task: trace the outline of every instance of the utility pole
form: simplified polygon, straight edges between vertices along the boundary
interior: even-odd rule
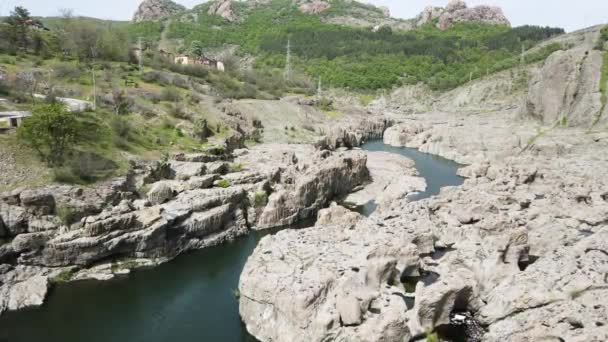
[[[317,96],[319,97],[321,96],[322,90],[322,79],[320,75],[318,79]]]
[[[95,48],[91,46],[91,53],[93,58],[93,62],[91,65],[92,78],[93,88],[93,110],[96,110],[96,105],[97,97],[96,95],[97,91],[96,86],[95,67],[94,61],[97,56],[97,52]]]
[[[138,41],[139,57],[139,68],[140,74],[143,74],[143,54],[142,41],[142,37],[138,37]]]
[[[92,74],[93,88],[93,110],[96,110],[96,104],[97,100],[96,91],[96,82],[95,73],[95,69],[94,64],[91,69]]]
[[[523,66],[525,63],[525,46],[522,42],[522,50],[520,60],[520,64]]]
[[[288,39],[286,51],[286,63],[285,67],[284,76],[285,80],[290,80],[291,78],[291,46],[290,39]]]

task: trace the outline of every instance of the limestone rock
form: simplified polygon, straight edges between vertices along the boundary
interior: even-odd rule
[[[525,107],[522,108],[522,116],[527,117],[532,117],[548,125],[554,124],[563,119],[568,125],[575,126],[590,127],[599,114],[602,107],[600,97],[599,79],[602,62],[601,52],[595,50],[587,51],[580,49],[573,49],[565,51],[557,51],[547,58],[542,68],[533,75],[530,81]]]
[[[320,210],[318,214],[316,225],[320,226],[327,225],[336,225],[340,224],[346,229],[352,229],[363,217],[363,216],[355,212],[349,210],[343,207],[338,205],[334,202],[330,206],[329,208]]]
[[[211,4],[208,10],[208,15],[216,15],[220,16],[228,21],[233,22],[238,20],[238,18],[234,12],[232,8],[232,0],[218,0],[211,3]]]
[[[204,163],[171,161],[171,167],[175,176],[175,179],[180,180],[187,180],[193,177],[201,176],[205,175],[206,171],[206,167]]]
[[[0,217],[2,222],[5,229],[8,234],[14,236],[23,233],[27,232],[28,226],[29,216],[23,208],[18,206],[8,205],[0,203]]]
[[[330,5],[327,1],[319,0],[311,0],[313,1],[306,2],[302,4],[299,6],[299,10],[303,13],[310,14],[316,14],[321,13],[328,9]]]
[[[454,23],[461,22],[475,22],[496,25],[501,25],[510,26],[510,23],[504,14],[501,8],[497,7],[481,5],[469,8],[463,0],[451,0],[445,8],[429,6],[420,14],[416,18],[416,25],[421,26],[432,22],[438,20],[437,26],[443,30],[450,28]]]
[[[170,0],[144,0],[139,6],[136,12],[133,17],[133,21],[135,22],[160,20],[169,17],[185,10],[185,7],[174,2]]]
[[[161,204],[173,198],[175,194],[173,189],[170,185],[165,182],[158,182],[153,184],[151,189],[148,191],[147,196],[148,201],[153,205]]]
[[[510,26],[510,23],[504,14],[501,8],[493,6],[488,6],[482,5],[477,7],[458,9],[451,11],[448,10],[439,17],[438,27],[443,30],[450,28],[454,23],[463,22],[475,22],[494,25],[505,26]]]
[[[306,171],[299,175],[292,189],[276,192],[271,195],[267,205],[259,217],[258,228],[266,228],[289,225],[298,221],[316,216],[317,212],[335,198],[348,193],[356,186],[364,182],[368,176],[365,154],[353,151],[334,156],[325,160],[323,164]]]
[[[8,294],[7,310],[16,310],[28,308],[35,306],[39,306],[43,304],[49,286],[48,277],[40,275],[36,275],[26,279],[15,284],[10,288],[10,292]]]
[[[427,6],[416,18],[416,25],[419,27],[431,22],[434,20],[438,19],[445,11],[445,9],[441,7],[429,6]]]
[[[49,215],[54,214],[55,210],[55,200],[52,194],[47,192],[43,190],[26,190],[20,193],[20,197],[21,205],[29,212],[35,215]]]
[[[428,128],[423,125],[418,123],[409,123],[407,124],[399,124],[388,128],[384,135],[384,143],[391,146],[400,147],[408,146],[408,143],[412,140],[419,134],[423,132]]]

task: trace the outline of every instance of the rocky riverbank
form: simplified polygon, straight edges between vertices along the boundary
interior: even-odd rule
[[[319,210],[329,205],[331,200],[344,196],[368,180],[367,158],[364,152],[338,148],[340,144],[331,146],[334,150],[319,150],[310,145],[288,145],[266,144],[240,150],[236,139],[228,139],[226,147],[195,154],[176,154],[166,161],[134,164],[129,174],[90,188],[64,185],[53,185],[36,189],[17,189],[0,197],[0,269],[0,312],[41,305],[52,283],[85,279],[103,280],[126,274],[133,268],[154,266],[167,261],[182,253],[230,241],[254,229],[265,229],[285,226],[315,218]]]
[[[393,201],[390,208],[361,220],[350,230],[338,221],[326,221],[326,225],[312,229],[286,231],[264,239],[246,265],[240,282],[241,314],[250,332],[263,341],[379,340],[400,341],[423,337],[427,331],[435,330],[448,339],[455,330],[467,335],[470,340],[500,341],[511,340],[537,340],[557,335],[567,340],[601,341],[608,339],[607,320],[608,308],[600,300],[608,294],[608,239],[608,185],[602,171],[608,164],[606,158],[598,158],[608,147],[608,134],[587,134],[574,128],[554,131],[523,151],[517,145],[504,143],[527,135],[526,130],[512,134],[509,116],[502,121],[496,115],[455,118],[437,114],[406,122],[391,129],[399,133],[386,134],[387,142],[395,141],[473,164],[460,171],[468,179],[461,188],[448,188],[435,198],[413,203],[406,200]],[[484,127],[485,134],[477,136],[478,127]],[[484,150],[472,152],[474,146],[484,146]]]
[[[584,75],[591,69],[598,71],[596,53],[587,53],[598,34],[596,28],[572,34],[574,48],[556,53],[542,66],[532,66],[528,88],[499,87],[484,79],[426,105],[413,96],[380,104],[400,123],[385,131],[384,140],[389,145],[408,146],[469,165],[458,172],[467,179],[461,187],[446,188],[435,197],[414,203],[399,197],[369,218],[349,217],[344,225],[339,218],[347,212],[334,206],[319,226],[310,229],[285,231],[263,239],[245,267],[240,282],[240,313],[250,332],[262,341],[417,341],[434,331],[444,340],[493,341],[608,341],[608,308],[602,299],[608,296],[608,182],[604,171],[608,166],[608,135],[598,111],[597,84]],[[490,92],[506,94],[491,103],[493,110],[485,110],[486,100],[475,101],[475,95]],[[412,109],[430,109],[422,115],[402,115]],[[581,62],[582,68],[566,68],[567,59]],[[462,104],[460,95],[468,92],[474,101]]]

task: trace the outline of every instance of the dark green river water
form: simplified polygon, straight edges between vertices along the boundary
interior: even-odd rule
[[[110,281],[88,281],[71,283],[55,287],[51,292],[44,306],[40,308],[4,314],[0,320],[0,342],[190,342],[242,342],[255,341],[245,330],[238,313],[238,302],[233,293],[237,287],[240,274],[248,257],[254,249],[261,235],[253,234],[231,243],[180,256],[173,261],[150,270],[138,271],[127,277]],[[421,153],[411,149],[389,147],[379,142],[372,142],[365,145],[366,150],[399,153],[415,160],[419,172],[427,180],[428,190],[413,197],[419,199],[435,195],[442,186],[462,184],[462,179],[455,174],[459,165],[448,160]],[[373,211],[373,204],[370,204],[369,212]]]

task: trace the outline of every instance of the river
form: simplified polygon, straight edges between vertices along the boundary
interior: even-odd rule
[[[248,342],[256,340],[248,334],[239,317],[238,302],[234,292],[237,287],[240,274],[248,257],[253,251],[262,234],[253,233],[232,243],[180,256],[170,262],[149,270],[138,271],[127,277],[109,281],[85,281],[56,286],[51,292],[44,306],[36,309],[5,313],[0,320],[0,342],[32,342],[36,341],[53,342],[185,342],[189,341],[212,342]],[[412,196],[413,201],[436,195],[442,187],[462,184],[463,179],[456,175],[459,164],[443,158],[422,153],[414,149],[390,147],[379,141],[367,143],[363,148],[369,151],[384,151],[403,155],[414,160],[419,173],[427,180],[427,191]],[[375,207],[372,202],[365,210],[368,215]]]

